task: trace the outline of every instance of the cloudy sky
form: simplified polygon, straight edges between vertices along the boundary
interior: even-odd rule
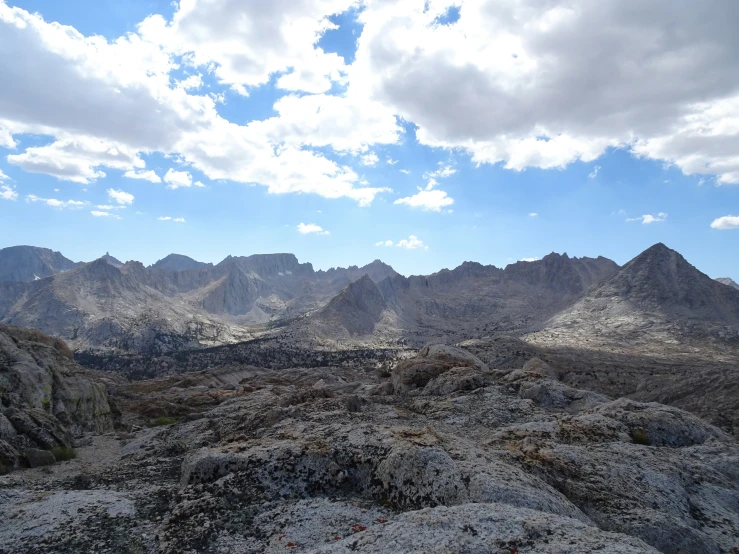
[[[92,260],[108,250],[117,257],[151,263],[172,251],[215,262],[228,255],[289,251],[318,268],[367,263],[379,257],[404,273],[427,273],[471,259],[500,266],[556,251],[578,256],[604,255],[623,263],[654,242],[665,242],[711,276],[739,277],[739,32],[739,3],[722,0],[654,0],[648,3],[625,0],[178,0],[0,0],[0,247],[27,243],[57,249],[75,260]]]

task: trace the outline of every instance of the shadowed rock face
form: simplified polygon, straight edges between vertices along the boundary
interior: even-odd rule
[[[33,461],[37,449],[48,450],[58,447],[72,447],[84,431],[101,433],[112,429],[114,416],[106,388],[91,372],[80,367],[74,362],[72,353],[64,342],[34,330],[0,325],[0,399],[3,403],[0,418],[0,460],[7,467],[17,467]]]
[[[45,278],[58,273],[72,269],[78,265],[80,265],[64,257],[61,253],[48,249],[29,246],[14,246],[0,249],[0,281],[32,281]]]
[[[340,325],[350,336],[371,334],[387,306],[381,293],[374,281],[367,275],[346,287],[341,293],[331,300],[327,306],[320,313],[319,320],[328,325]]]

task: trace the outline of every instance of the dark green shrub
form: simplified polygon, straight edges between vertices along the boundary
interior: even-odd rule
[[[77,453],[73,448],[63,447],[59,447],[51,450],[51,452],[58,463],[59,462],[73,459],[77,457]]]

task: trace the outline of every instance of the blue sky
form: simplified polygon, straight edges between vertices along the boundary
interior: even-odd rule
[[[0,88],[0,247],[22,244],[50,247],[75,260],[92,260],[107,251],[123,260],[136,259],[149,264],[173,251],[214,263],[229,255],[289,251],[318,268],[365,264],[379,257],[404,274],[428,273],[469,260],[498,266],[559,251],[575,256],[607,256],[622,264],[655,242],[664,242],[712,277],[739,277],[739,49],[723,8],[694,10],[665,4],[670,23],[650,13],[623,13],[617,1],[536,9],[510,17],[523,3],[470,1],[390,2],[280,0],[271,8],[255,0],[185,1],[0,1],[0,80],[11,85]],[[624,29],[633,29],[633,45],[617,40]]]

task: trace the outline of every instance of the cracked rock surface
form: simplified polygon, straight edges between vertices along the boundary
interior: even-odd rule
[[[739,449],[733,437],[689,413],[659,404],[612,398],[565,384],[541,359],[503,370],[483,363],[466,349],[432,344],[414,357],[381,369],[357,364],[332,367],[281,369],[246,368],[119,386],[117,393],[129,428],[92,436],[91,445],[78,448],[78,458],[50,466],[16,471],[0,477],[0,553],[243,553],[310,552],[333,553],[610,553],[722,554],[739,548]],[[152,428],[153,406],[173,417]]]

